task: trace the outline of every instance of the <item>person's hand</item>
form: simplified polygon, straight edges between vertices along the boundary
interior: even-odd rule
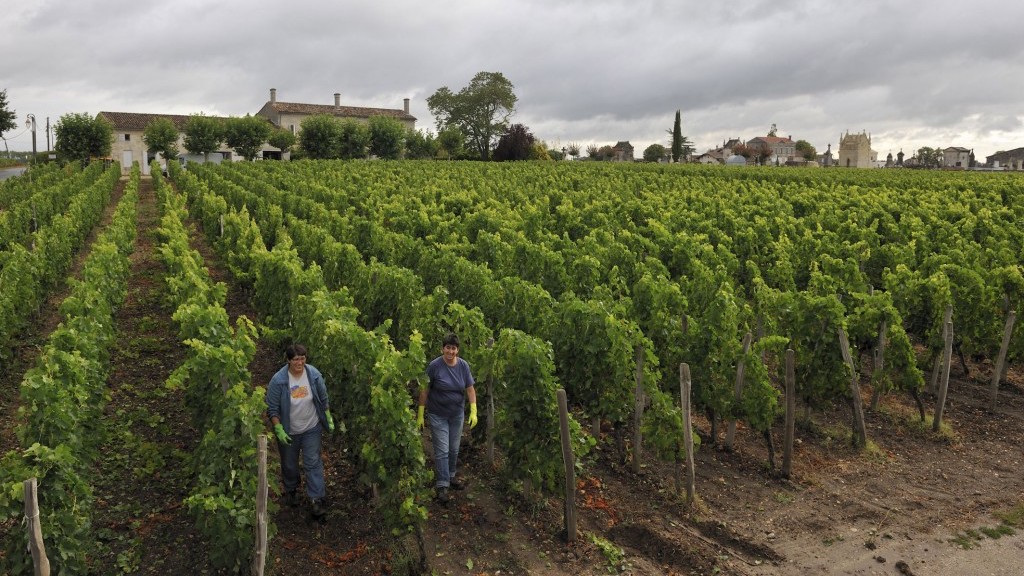
[[[328,432],[332,434],[335,430],[335,424],[333,418],[331,414],[328,409],[325,413],[327,424]]]
[[[417,410],[417,414],[416,421],[417,428],[422,430],[424,427],[424,416],[425,408],[423,405],[419,405]]]
[[[470,412],[468,422],[471,430],[473,428],[478,424],[477,405],[474,401],[469,404],[470,408]]]
[[[274,424],[274,432],[280,444],[289,445],[292,439],[285,431],[281,423]]]

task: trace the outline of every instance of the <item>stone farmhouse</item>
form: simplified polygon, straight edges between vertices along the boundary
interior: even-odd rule
[[[134,161],[139,161],[144,174],[149,174],[149,163],[157,156],[149,153],[143,140],[144,130],[149,123],[158,118],[169,118],[179,131],[178,148],[181,152],[177,158],[178,162],[203,161],[203,157],[189,154],[184,148],[184,128],[190,116],[184,115],[103,111],[96,115],[111,124],[113,137],[111,158],[120,161],[124,173],[128,172]],[[340,119],[351,119],[366,123],[372,116],[385,116],[395,118],[408,128],[415,129],[416,118],[409,114],[409,98],[404,99],[403,109],[341,106],[340,93],[334,93],[334,105],[327,105],[277,102],[276,89],[270,88],[270,99],[255,115],[265,118],[275,127],[290,130],[294,135],[299,133],[302,120],[312,115],[327,114]],[[234,161],[241,159],[233,150],[222,144],[221,148],[210,155],[209,161],[217,163],[225,160]],[[283,151],[264,143],[261,156],[265,159],[281,159]]]
[[[971,166],[973,151],[969,149],[961,147],[949,147],[942,150],[943,157],[942,162],[942,167],[947,168],[967,168]]]
[[[181,115],[102,111],[96,116],[107,121],[112,127],[112,138],[111,158],[120,161],[123,173],[128,174],[134,161],[139,161],[144,174],[150,174],[149,163],[157,156],[149,153],[143,138],[146,125],[159,118],[169,119],[179,131],[178,148],[181,152],[178,159],[191,160],[202,160],[202,156],[192,156],[184,150],[184,127],[190,116]],[[222,145],[220,150],[210,155],[210,162],[219,162],[225,159],[233,159],[233,151]]]
[[[416,118],[409,113],[410,98],[405,98],[403,108],[399,109],[341,106],[340,93],[334,93],[334,105],[327,105],[281,102],[277,101],[277,92],[276,88],[270,88],[270,98],[256,114],[266,118],[277,127],[289,130],[296,135],[300,133],[301,122],[310,116],[325,114],[341,119],[351,119],[367,123],[372,116],[383,116],[393,118],[399,121],[408,129],[415,129]]]
[[[783,137],[769,135],[756,137],[746,142],[747,149],[758,150],[768,153],[768,160],[772,163],[784,163],[796,157],[795,143],[791,136]]]
[[[992,155],[986,157],[986,166],[993,168],[1002,168],[1008,170],[1024,170],[1024,147],[1006,151],[1000,151]]]
[[[619,141],[612,148],[613,155],[611,158],[612,161],[621,161],[630,162],[634,161],[634,147],[627,141]]]

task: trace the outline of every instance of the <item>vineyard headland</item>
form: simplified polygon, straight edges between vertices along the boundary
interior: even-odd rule
[[[252,506],[221,478],[242,478],[249,487],[253,453],[247,443],[262,431],[257,387],[265,384],[281,343],[297,337],[311,347],[311,361],[326,373],[346,431],[328,442],[328,477],[334,495],[327,525],[310,524],[302,509],[277,508],[270,563],[278,573],[381,574],[426,565],[438,573],[593,574],[959,573],[989,567],[989,573],[1010,575],[1014,558],[1024,557],[1019,536],[1005,535],[1021,525],[1022,329],[1002,338],[1010,314],[1024,297],[1024,181],[1015,175],[843,170],[729,170],[673,166],[612,166],[586,163],[266,162],[173,169],[169,183],[145,181],[139,207],[154,206],[162,216],[139,229],[162,267],[126,281],[130,296],[142,288],[154,289],[143,330],[169,325],[148,345],[130,353],[142,365],[165,365],[150,354],[176,359],[137,404],[117,405],[137,394],[119,381],[126,369],[110,371],[110,389],[126,391],[88,410],[105,410],[104,421],[130,420],[159,433],[131,445],[153,456],[140,462],[129,458],[124,483],[171,477],[182,493],[171,492],[157,511],[141,501],[113,522],[106,493],[116,483],[117,463],[98,458],[116,482],[98,481],[87,462],[70,464],[97,500],[98,539],[66,530],[74,544],[55,544],[73,552],[97,574],[174,563],[173,541],[228,538],[203,570],[240,568],[252,526],[204,522],[198,509],[217,519],[230,506]],[[413,388],[441,333],[454,328],[462,336],[483,397],[492,403],[496,463],[490,463],[488,434],[475,430],[467,454],[468,491],[452,508],[429,500],[429,472],[420,434],[410,419]],[[581,538],[569,547],[560,541],[561,456],[553,390],[566,388],[573,417]],[[687,362],[693,374],[697,502],[687,503],[677,493],[675,461],[683,457],[678,365]],[[799,415],[788,478],[782,474],[784,350],[793,349]],[[174,425],[155,419],[165,398],[208,398],[206,413],[180,413]],[[5,389],[5,449],[33,435],[13,432],[22,395]],[[853,447],[851,375],[861,394],[865,443]],[[32,236],[5,235],[5,274]],[[644,417],[639,467],[632,418],[642,389]],[[12,214],[32,192],[4,184]],[[4,501],[6,532],[15,530],[14,500]],[[15,317],[20,330],[5,345],[32,329],[31,316]],[[116,538],[144,518],[139,539]],[[176,462],[191,473],[169,474],[157,462]],[[233,430],[222,440],[203,440],[205,430]],[[136,438],[111,422],[100,433]],[[944,325],[951,314],[950,362],[946,358]],[[848,362],[840,351],[840,330],[853,350]],[[742,391],[737,392],[737,366],[743,365]],[[22,382],[22,375],[5,373],[7,382]],[[187,460],[182,451],[210,454]],[[1005,357],[1006,376],[994,375]]]

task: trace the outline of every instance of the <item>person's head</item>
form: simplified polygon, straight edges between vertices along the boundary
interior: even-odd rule
[[[301,344],[293,343],[288,346],[285,350],[285,354],[288,361],[290,361],[295,358],[299,356],[305,357],[307,353],[306,348]]]
[[[459,338],[453,333],[449,333],[442,339],[442,353],[445,360],[450,366],[455,364],[459,349]]]
[[[442,347],[454,346],[456,348],[460,347],[459,339],[457,335],[452,332],[448,332],[442,340]]]
[[[291,344],[286,348],[285,353],[287,360],[289,370],[296,375],[300,375],[304,369],[306,357],[306,348],[300,344]]]

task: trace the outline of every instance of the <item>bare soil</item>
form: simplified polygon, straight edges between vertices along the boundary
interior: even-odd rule
[[[696,455],[696,502],[687,505],[675,490],[674,465],[646,459],[640,473],[635,475],[610,437],[603,437],[577,481],[578,539],[566,544],[560,498],[529,502],[504,482],[499,463],[492,466],[476,433],[465,439],[459,472],[469,486],[446,505],[428,501],[429,518],[423,530],[428,574],[465,575],[633,574],[638,575],[730,574],[756,576],[820,574],[1012,575],[1024,561],[1024,537],[1017,533],[993,539],[980,531],[1001,526],[1000,514],[1024,508],[1024,369],[1012,365],[995,413],[987,410],[990,364],[970,364],[970,377],[964,377],[955,362],[945,414],[946,432],[937,434],[917,422],[917,411],[910,397],[886,396],[877,411],[867,413],[869,448],[857,451],[849,445],[851,415],[845,406],[815,414],[797,429],[793,479],[787,480],[769,468],[762,438],[740,425],[733,450],[727,452],[710,439],[708,421],[695,418],[703,443]],[[163,281],[154,250],[155,204],[146,180],[139,211],[140,230],[128,300],[117,319],[124,347],[112,367],[108,457],[101,463],[94,525],[100,545],[92,563],[96,574],[214,574],[181,502],[188,492],[187,455],[199,437],[185,422],[181,398],[161,385],[184,355],[161,295]],[[307,506],[278,508],[268,574],[337,575],[405,574],[417,552],[415,539],[381,532],[371,495],[359,485],[345,454],[358,449],[339,434],[325,440],[325,457],[329,510],[326,523],[314,522]],[[4,368],[0,410],[8,423],[16,421],[17,383],[55,323],[56,295],[20,348],[17,364]],[[198,232],[192,245],[204,255],[213,278],[229,283],[228,314],[259,319]],[[281,363],[278,352],[263,342],[251,368],[254,386],[264,385]],[[0,448],[14,448],[13,426],[2,426]],[[272,450],[272,485],[277,485],[276,451]],[[781,422],[774,443],[781,448]]]

